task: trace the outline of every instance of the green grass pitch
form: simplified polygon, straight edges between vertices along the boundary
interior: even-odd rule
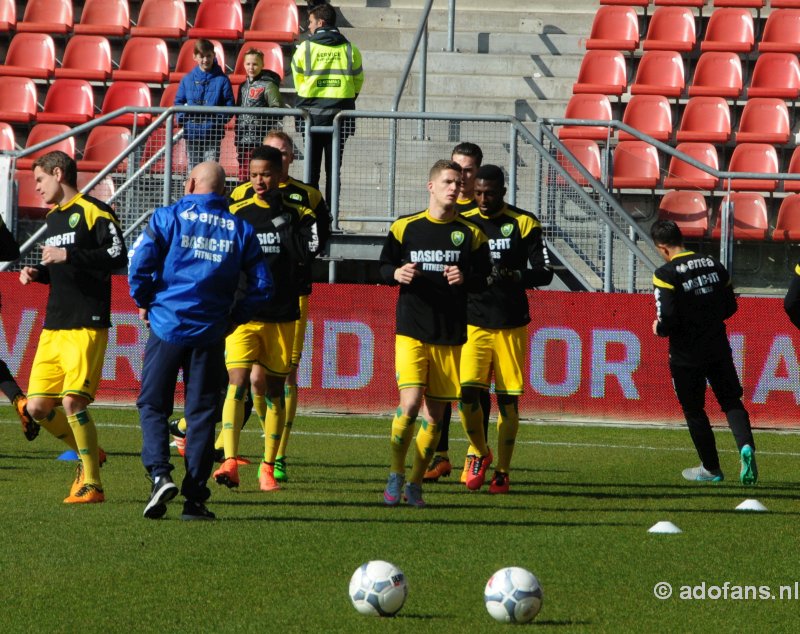
[[[761,482],[749,489],[738,485],[738,463],[730,433],[723,428],[716,433],[727,481],[717,484],[686,483],[679,471],[698,462],[685,429],[526,424],[521,427],[508,496],[468,492],[458,481],[458,473],[439,483],[424,486],[428,509],[383,508],[381,495],[388,469],[388,419],[299,417],[290,447],[289,482],[279,493],[259,492],[255,465],[241,468],[242,484],[237,491],[212,485],[210,507],[220,519],[214,523],[180,522],[180,497],[171,503],[165,520],[147,521],[141,515],[150,488],[139,459],[141,438],[134,410],[95,408],[100,440],[110,457],[102,472],[108,502],[83,508],[63,505],[75,464],[56,460],[64,447],[44,432],[32,443],[24,439],[9,407],[0,408],[3,531],[0,540],[0,568],[3,574],[3,631],[102,632],[493,632],[509,628],[492,622],[483,605],[483,585],[494,570],[511,564],[528,568],[538,576],[544,591],[544,606],[531,628],[555,632],[791,631],[800,603],[793,586],[800,578],[796,562],[800,452],[797,434],[756,433]],[[350,604],[347,589],[353,569],[369,559],[387,559],[402,568],[409,582],[409,598],[396,618],[361,617]],[[257,461],[263,443],[251,420],[242,437],[242,452]],[[774,598],[735,599],[736,586],[768,587]],[[660,520],[670,520],[684,531],[678,535],[652,535],[646,530]],[[766,514],[733,510],[745,498],[757,498],[770,509]],[[455,463],[464,458],[463,433],[454,424],[452,450]],[[654,597],[655,584],[670,582],[674,595],[665,601]],[[706,598],[680,599],[681,592],[700,592],[705,583]],[[182,461],[175,456],[177,482],[182,474]]]

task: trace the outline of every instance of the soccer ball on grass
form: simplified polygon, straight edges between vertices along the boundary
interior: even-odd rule
[[[487,583],[484,592],[484,598],[486,609],[493,618],[499,622],[506,623],[527,623],[533,620],[540,610],[542,603],[543,595],[541,587],[536,577],[529,571],[519,567],[509,567],[501,569],[494,573]]]
[[[405,576],[401,570],[389,562],[378,560],[374,560],[363,564],[354,572],[350,580],[349,589],[350,598],[355,609],[361,614],[375,616],[393,616],[401,609],[407,597],[408,589]]]

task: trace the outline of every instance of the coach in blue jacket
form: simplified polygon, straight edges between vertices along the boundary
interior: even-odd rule
[[[217,62],[213,44],[207,39],[198,39],[194,47],[194,56],[197,66],[181,79],[175,98],[174,106],[235,106],[235,101],[230,81]],[[180,113],[175,117],[178,125],[183,125],[189,165],[190,169],[203,161],[218,161],[225,124],[230,120],[232,115],[228,114],[219,115]]]
[[[228,199],[223,195],[225,176],[220,164],[203,161],[192,170],[185,186],[185,196],[173,205],[156,209],[148,225],[130,251],[129,282],[131,295],[139,308],[140,318],[149,325],[150,334],[145,351],[140,395],[137,401],[143,436],[142,461],[153,482],[150,498],[144,510],[144,516],[151,519],[162,518],[166,512],[166,503],[177,495],[178,490],[171,478],[168,420],[172,413],[178,370],[183,369],[185,397],[185,415],[188,424],[185,461],[186,471],[180,491],[185,498],[182,520],[215,519],[204,503],[211,495],[206,483],[212,471],[214,427],[219,418],[219,392],[224,380],[224,336],[238,324],[247,323],[272,295],[272,278],[252,226],[228,212]]]

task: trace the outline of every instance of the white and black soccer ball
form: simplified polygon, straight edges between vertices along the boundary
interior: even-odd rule
[[[484,599],[486,608],[490,615],[498,622],[523,624],[532,621],[540,611],[543,598],[542,589],[537,578],[528,570],[518,567],[507,567],[496,571],[488,581],[484,591]]]
[[[350,580],[349,589],[350,598],[355,609],[361,614],[375,616],[393,616],[402,608],[408,593],[408,587],[404,573],[396,566],[388,562],[380,560],[374,560],[363,564],[355,570]]]

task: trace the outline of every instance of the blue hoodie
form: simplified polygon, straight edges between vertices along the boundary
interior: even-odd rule
[[[174,105],[203,106],[235,106],[235,101],[230,81],[215,60],[210,72],[204,72],[197,66],[182,79],[175,97]],[[185,138],[190,141],[211,138],[221,139],[224,125],[231,119],[232,115],[228,114],[213,116],[205,114],[201,115],[194,115],[187,113],[180,113],[176,116],[178,125],[184,126]]]

